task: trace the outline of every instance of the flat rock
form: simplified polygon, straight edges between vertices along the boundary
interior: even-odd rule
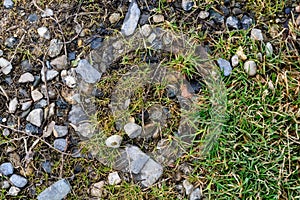
[[[53,66],[55,69],[60,70],[66,69],[68,64],[68,59],[66,55],[61,55],[63,56],[60,56],[54,59],[50,62],[51,66]]]
[[[37,31],[40,37],[44,38],[48,40],[51,38],[49,29],[46,27],[41,27],[37,29]]]
[[[253,28],[251,31],[251,38],[255,40],[262,41],[263,41],[263,35],[261,30],[259,29]]]
[[[231,74],[232,68],[229,61],[225,60],[226,59],[219,58],[217,61],[218,64],[221,70],[222,72],[223,70],[224,76],[229,76]]]
[[[141,136],[142,131],[142,127],[134,123],[127,123],[124,127],[124,129],[126,133],[129,137],[130,138],[132,139],[138,137],[140,134]]]
[[[121,32],[126,36],[132,35],[134,32],[136,28],[140,17],[140,13],[141,13],[137,3],[136,0],[132,0],[129,7],[128,11],[126,14],[125,19],[121,28]]]
[[[17,196],[21,190],[20,188],[13,186],[11,187],[10,188],[7,194],[9,196]]]
[[[108,177],[108,181],[109,185],[116,185],[120,183],[121,183],[122,180],[121,179],[118,173],[119,172],[111,172],[113,173],[109,173]]]
[[[9,162],[4,162],[6,163],[2,163],[0,166],[0,174],[3,174],[4,176],[8,176],[12,174],[13,174],[14,169],[13,165]]]
[[[19,79],[18,82],[21,83],[33,82],[34,81],[34,77],[31,73],[27,72],[23,74],[22,74]]]
[[[53,129],[54,136],[57,137],[63,137],[67,135],[68,133],[68,127],[66,126],[55,125]]]
[[[8,106],[9,113],[15,113],[16,110],[18,105],[18,100],[16,97],[9,102],[9,108]]]
[[[65,179],[63,179],[56,182],[49,187],[47,188],[37,196],[37,199],[40,200],[59,200],[64,199],[71,190],[71,188],[69,182]]]
[[[15,186],[19,188],[22,188],[27,184],[28,180],[22,176],[15,174],[14,174],[9,178],[11,179],[9,179],[11,183]]]
[[[59,40],[57,39],[53,39],[50,41],[50,45],[48,51],[48,55],[51,57],[55,57],[59,55],[63,47],[63,43]]]
[[[43,82],[47,81],[51,81],[52,80],[59,75],[59,72],[58,71],[53,69],[49,70],[46,70],[44,74],[43,69],[44,70],[43,68],[41,72],[41,77]],[[45,73],[46,75],[46,80],[44,75]]]
[[[67,143],[66,139],[61,138],[59,139],[55,139],[54,141],[54,145],[53,145],[55,149],[56,149],[63,152],[67,149]]]
[[[153,22],[155,23],[159,23],[164,22],[164,16],[160,14],[156,14],[158,15],[153,15]]]
[[[27,117],[26,120],[32,124],[38,127],[40,127],[42,123],[43,119],[43,110],[39,108],[37,109],[35,109],[30,112]]]
[[[90,83],[95,83],[99,81],[101,77],[102,74],[95,69],[87,60],[83,59],[79,61],[77,68],[75,68],[76,73],[80,74],[81,77],[85,82]]]
[[[36,89],[36,90],[31,91],[31,96],[34,102],[36,102],[42,99],[43,98],[43,94]]]
[[[8,75],[11,71],[13,69],[12,65],[9,61],[4,58],[0,58],[0,72],[1,72],[6,75]]]
[[[90,195],[93,197],[100,197],[98,198],[102,197],[105,190],[104,191],[105,182],[103,181],[98,182],[93,184],[92,185],[90,189]]]
[[[119,148],[123,139],[120,135],[113,135],[109,137],[108,137],[105,142],[106,146],[112,148]]]
[[[246,61],[244,64],[244,69],[246,73],[250,76],[254,76],[255,75],[257,71],[257,67],[255,62],[253,61]]]
[[[144,187],[148,187],[154,184],[161,176],[163,172],[163,167],[152,159],[150,158],[146,163],[139,174],[138,175],[138,180],[142,180],[141,183]]]

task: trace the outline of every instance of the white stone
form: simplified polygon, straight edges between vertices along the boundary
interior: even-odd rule
[[[94,183],[91,187],[90,191],[90,195],[93,197],[99,197],[99,198],[103,196],[105,183],[104,181],[99,181],[101,182]]]
[[[33,82],[34,81],[34,77],[31,73],[25,72],[27,73],[22,74],[19,79],[18,82],[21,83]]]
[[[234,67],[238,66],[239,62],[239,59],[237,55],[233,55],[235,56],[232,56],[231,61],[232,66]]]
[[[201,19],[205,19],[209,17],[209,12],[205,11],[200,11],[199,16]]]
[[[192,190],[193,190],[193,186],[188,180],[184,180],[183,183],[183,187],[185,188],[186,194],[187,195],[191,194]]]
[[[251,38],[255,40],[262,41],[263,41],[263,35],[261,30],[259,29],[253,28],[251,31]]]
[[[43,82],[45,82],[45,78],[44,74],[47,74],[46,75],[46,80],[49,81],[53,80],[55,77],[59,75],[59,72],[53,69],[49,70],[45,70],[47,71],[44,73],[42,68],[41,74],[41,78]]]
[[[121,144],[123,138],[121,136],[117,135],[113,135],[109,137],[108,137],[105,142],[106,146],[112,148],[119,148]]]
[[[34,102],[36,102],[42,99],[43,98],[43,94],[36,89],[37,90],[33,90],[31,93],[31,96]]]
[[[28,109],[28,107],[29,109],[32,104],[32,101],[26,101],[28,102],[21,103],[21,110],[24,111]]]
[[[32,124],[39,127],[42,125],[43,117],[43,110],[39,108],[37,109],[35,109],[30,112],[27,117],[26,120]]]
[[[116,185],[120,183],[121,183],[122,180],[121,179],[119,176],[118,172],[111,172],[113,173],[109,173],[108,178],[108,183],[111,185]]]
[[[0,58],[0,72],[1,72],[6,75],[7,75],[11,72],[12,68],[13,68],[11,63],[7,60],[4,58]]]
[[[41,27],[37,29],[37,31],[40,37],[44,38],[49,40],[51,38],[50,33],[47,27]]]
[[[54,14],[52,9],[48,8],[47,7],[41,15],[43,18],[53,16],[53,14]]]
[[[17,196],[18,194],[18,193],[22,190],[17,187],[13,186],[12,186],[9,190],[7,194],[9,196]]]
[[[273,47],[271,43],[269,41],[266,45],[265,49],[266,53],[267,58],[268,57],[271,57],[273,54]]]
[[[14,113],[16,111],[18,103],[18,99],[16,97],[10,101],[9,104],[9,113]]]
[[[70,88],[75,88],[77,84],[77,83],[76,79],[72,76],[68,76],[70,75],[63,77],[63,83],[64,81],[66,85]]]
[[[253,61],[248,61],[244,63],[244,69],[246,73],[250,76],[254,76],[256,74],[257,68],[256,63]]]

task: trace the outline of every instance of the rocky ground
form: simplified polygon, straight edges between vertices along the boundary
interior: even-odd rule
[[[297,1],[243,1],[217,0],[197,1],[188,0],[74,1],[38,1],[4,0],[1,5],[0,50],[0,199],[215,199],[299,199],[300,173],[299,121],[300,5]]]

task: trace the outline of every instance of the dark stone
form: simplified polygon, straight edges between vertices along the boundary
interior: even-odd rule
[[[284,9],[285,14],[287,14],[287,15],[291,13],[292,12],[292,8],[288,7]]]
[[[15,46],[17,44],[18,40],[16,37],[9,37],[11,38],[7,38],[5,41],[5,46],[9,48],[11,48]]]
[[[47,160],[48,161],[43,162],[42,165],[43,170],[47,173],[51,173],[51,169],[52,171],[51,166],[51,162]]]
[[[233,7],[232,12],[234,15],[239,15],[243,13],[243,11],[239,8],[234,8]]]
[[[59,99],[55,102],[56,106],[58,106],[59,109],[67,109],[69,105],[68,104],[68,103],[61,99]]]
[[[242,28],[246,30],[250,28],[253,23],[253,19],[246,15],[244,15],[241,20],[241,22]]]
[[[225,17],[229,16],[230,12],[228,8],[226,6],[222,6],[220,7],[222,12],[223,12],[224,16],[227,16]]]
[[[216,24],[221,25],[224,23],[224,16],[222,16],[222,15],[218,13],[213,10],[210,10],[209,13],[210,13],[210,17]]]
[[[92,40],[90,45],[91,49],[99,49],[97,48],[101,47],[103,40],[103,38],[95,37],[97,38],[95,38]]]
[[[226,21],[226,26],[230,29],[239,29],[239,21],[235,16],[231,16],[227,18]]]
[[[76,59],[76,52],[69,52],[68,55],[68,60],[71,61]]]
[[[143,14],[140,16],[139,23],[141,26],[147,24],[148,22],[148,20],[150,16],[149,14]]]
[[[22,71],[25,72],[31,72],[33,67],[32,67],[31,63],[27,60],[23,60],[21,63]]]
[[[30,23],[33,23],[37,21],[38,19],[38,15],[35,13],[31,14],[30,14],[27,19]]]
[[[191,80],[189,81],[191,86],[196,94],[199,93],[202,87],[201,83],[199,81],[192,79],[194,80]]]
[[[38,134],[38,135],[42,134],[42,130],[41,128],[34,125],[30,123],[27,123],[25,127],[25,132],[33,134]]]

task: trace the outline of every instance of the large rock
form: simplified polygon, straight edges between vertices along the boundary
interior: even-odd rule
[[[90,83],[95,83],[99,81],[101,77],[102,74],[95,69],[87,60],[83,59],[79,61],[78,66],[79,67],[75,68],[76,73],[78,73],[85,82]]]
[[[56,182],[39,194],[37,198],[39,200],[60,200],[66,197],[67,195],[71,190],[71,189],[70,185],[66,179],[63,179]]]

